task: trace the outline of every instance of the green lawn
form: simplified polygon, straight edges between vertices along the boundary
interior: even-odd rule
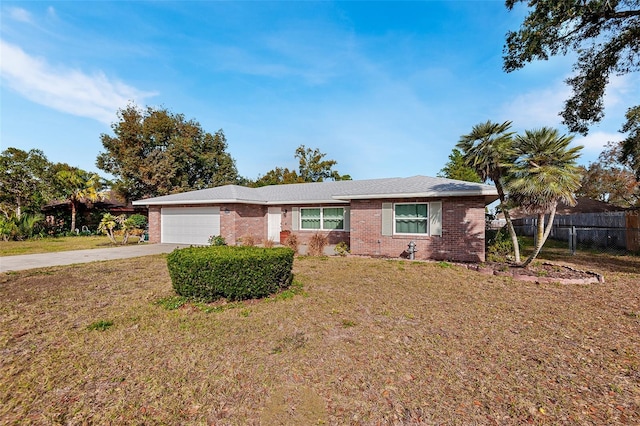
[[[0,256],[6,256],[41,253],[100,248],[117,247],[110,242],[107,236],[81,236],[34,239],[23,241],[0,241]],[[137,244],[138,238],[132,236],[129,240],[129,244]]]
[[[206,305],[175,300],[164,255],[0,274],[0,419],[7,424],[217,424],[227,425],[318,424],[354,425],[397,424],[640,424],[640,258],[589,254],[560,259],[577,267],[605,274],[606,284],[574,285],[524,283],[508,277],[489,276],[448,264],[348,257],[296,258],[294,268],[297,289],[269,299]]]

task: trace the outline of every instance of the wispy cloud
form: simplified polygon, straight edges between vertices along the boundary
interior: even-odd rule
[[[611,141],[614,142],[618,142],[625,138],[621,133],[614,133],[598,131],[599,132],[592,132],[588,135],[584,137],[580,136],[576,136],[573,142],[577,145],[583,145],[585,151],[589,151],[593,153],[598,153],[602,152],[606,144]]]
[[[528,91],[515,97],[514,99],[503,106],[501,115],[504,120],[509,120],[513,121],[515,127],[522,129],[530,129],[544,127],[555,127],[559,126],[561,122],[561,118],[558,114],[564,108],[564,102],[571,94],[570,89],[562,82],[556,82],[552,86],[537,90]]]
[[[61,66],[53,66],[42,59],[30,56],[19,47],[4,41],[0,39],[0,50],[3,59],[0,63],[0,74],[3,84],[12,89],[33,102],[67,113],[79,116],[88,117],[108,124],[114,120],[116,111],[130,101],[142,102],[141,100],[155,95],[155,93],[144,92],[108,77],[102,72],[98,72],[91,75],[82,71]]]
[[[34,23],[31,14],[26,10],[22,8],[16,7],[11,7],[7,9],[9,17],[14,20],[25,23]]]

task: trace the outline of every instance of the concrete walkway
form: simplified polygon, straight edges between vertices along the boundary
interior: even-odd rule
[[[25,255],[8,256],[0,257],[0,273],[46,267],[119,259],[138,257],[170,252],[177,248],[188,247],[188,245],[172,244],[139,244],[127,246],[98,249],[79,250]]]

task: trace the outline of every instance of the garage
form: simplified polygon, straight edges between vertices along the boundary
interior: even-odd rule
[[[208,245],[209,236],[220,235],[220,207],[163,207],[161,210],[161,243],[171,243],[201,245]]]

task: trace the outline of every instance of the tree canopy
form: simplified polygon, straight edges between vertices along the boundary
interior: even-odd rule
[[[533,252],[522,265],[526,266],[536,258],[549,235],[552,227],[557,206],[560,200],[569,205],[576,205],[575,192],[580,186],[581,172],[575,161],[579,158],[582,146],[570,147],[572,136],[560,135],[556,129],[544,128],[533,130],[527,130],[524,135],[515,136],[514,145],[516,157],[505,178],[510,200],[526,212],[533,213],[537,215],[537,238]],[[545,228],[545,214],[549,214],[549,219]]]
[[[45,202],[52,197],[49,183],[47,179],[51,164],[41,150],[33,149],[27,152],[17,148],[9,147],[0,154],[0,208],[6,217],[14,215],[19,219],[23,212],[37,213]]]
[[[504,187],[504,181],[515,161],[515,150],[513,146],[513,138],[514,132],[510,131],[512,121],[497,123],[489,121],[475,125],[470,133],[462,136],[456,146],[462,150],[463,157],[467,165],[475,170],[483,182],[493,181],[499,196],[500,203],[499,208],[503,212],[514,249],[515,262],[520,264],[520,252],[517,237],[509,213],[509,208],[506,191]]]
[[[573,137],[558,134],[558,130],[547,128],[526,131],[524,135],[514,135],[510,130],[511,122],[507,121],[501,124],[488,122],[475,125],[470,133],[461,137],[457,147],[462,150],[463,157],[467,165],[475,169],[483,181],[492,180],[496,187],[500,201],[500,209],[504,213],[514,250],[514,262],[520,265],[520,257],[518,241],[509,212],[511,207],[519,207],[538,216],[537,244],[533,253],[522,265],[526,266],[536,257],[549,234],[558,202],[563,200],[569,204],[575,203],[574,193],[579,187],[582,174],[576,163],[581,147],[569,147]],[[545,214],[551,214],[546,229],[544,224]]]
[[[621,151],[617,159],[622,163],[629,166],[635,174],[636,180],[640,182],[640,106],[636,106],[628,110],[625,116],[626,120],[621,130],[621,133],[627,133],[627,137],[621,142]]]
[[[622,149],[622,143],[616,142],[609,142],[603,151],[599,156],[597,161],[588,165],[588,167],[583,168],[583,175],[581,188],[578,190],[577,195],[623,207],[632,207],[640,205],[640,182],[637,181],[631,168],[624,163],[619,161]]]
[[[128,200],[146,198],[238,182],[238,175],[234,159],[226,152],[227,141],[223,131],[219,130],[213,135],[204,131],[196,120],[186,120],[183,114],[175,114],[165,108],[157,108],[148,107],[143,110],[134,105],[129,105],[118,112],[119,121],[112,124],[114,136],[102,134],[101,139],[105,152],[100,153],[97,158],[97,167],[117,177],[112,188]]]
[[[560,114],[570,131],[587,134],[591,124],[599,122],[604,116],[603,100],[606,87],[612,74],[622,75],[638,71],[640,67],[640,0],[506,0],[506,7],[511,11],[517,3],[528,3],[530,10],[518,31],[508,31],[504,48],[504,70],[510,72],[524,67],[527,63],[537,60],[546,60],[555,55],[566,55],[570,50],[578,54],[573,69],[575,74],[566,81],[573,88],[573,94],[565,103],[564,109]]]
[[[257,187],[271,185],[311,182],[321,182],[327,180],[351,180],[350,175],[342,175],[332,167],[338,163],[334,160],[325,160],[326,154],[321,152],[318,148],[314,149],[308,148],[304,145],[300,145],[295,152],[294,158],[298,159],[299,164],[298,171],[292,170],[286,168],[276,167],[257,179],[251,186]]]
[[[475,170],[467,165],[463,155],[459,149],[454,148],[448,158],[448,161],[440,171],[437,176],[452,179],[479,183],[483,181]]]
[[[71,215],[70,232],[76,230],[76,218],[79,202],[94,202],[102,198],[101,192],[105,187],[105,182],[96,174],[69,165],[65,163],[58,163],[52,166],[52,180],[51,184],[54,186],[57,196],[70,202],[71,208]]]

